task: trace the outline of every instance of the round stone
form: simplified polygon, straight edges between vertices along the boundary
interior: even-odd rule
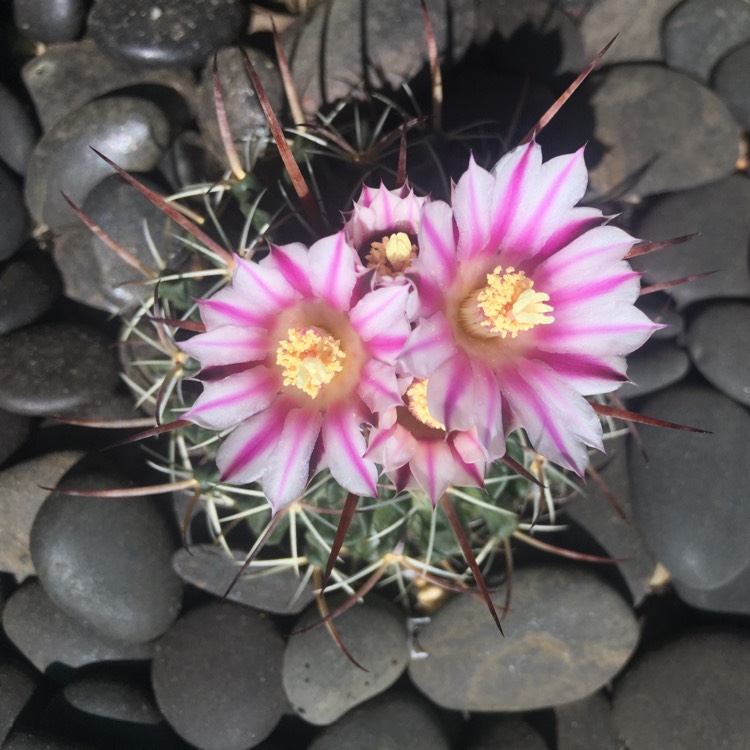
[[[282,641],[270,622],[251,610],[237,605],[221,602],[191,611],[180,619],[158,643],[152,667],[152,680],[155,696],[162,713],[178,734],[201,750],[244,750],[259,745],[275,727],[285,709],[286,703],[281,684]]]
[[[699,300],[721,297],[750,298],[750,274],[748,270],[748,246],[750,242],[750,179],[736,175],[710,185],[661,197],[652,202],[636,225],[638,236],[658,240],[681,236],[691,232],[699,232],[699,235],[685,243],[658,251],[632,261],[634,268],[644,272],[646,283],[661,283],[703,272],[717,271],[711,275],[692,282],[673,287],[669,292],[681,307]]]
[[[187,549],[178,549],[173,558],[173,564],[177,573],[185,582],[210,593],[260,610],[277,614],[299,614],[315,598],[310,582],[304,584],[291,567],[271,574],[266,569],[255,575],[251,569],[232,584],[245,555],[237,552],[232,560],[224,550],[212,545],[194,545]]]
[[[382,692],[395,682],[405,669],[409,658],[405,625],[402,615],[390,604],[369,596],[364,604],[355,606],[336,618],[335,626],[345,646],[353,657],[367,672],[354,665],[338,647],[324,626],[290,637],[284,654],[283,673],[284,688],[292,706],[305,720],[318,725],[330,724],[355,706]],[[314,606],[299,620],[296,630],[315,623],[322,617]]]
[[[30,532],[36,514],[50,492],[42,487],[54,487],[62,477],[84,454],[77,451],[55,451],[16,464],[0,472],[0,515],[3,519],[0,529],[0,571],[13,573],[21,581],[34,574],[29,545]]]
[[[589,8],[580,24],[587,58],[592,58],[598,53],[617,35],[617,38],[605,55],[603,62],[608,65],[621,62],[648,61],[662,61],[662,42],[660,32],[663,20],[669,11],[678,4],[681,0],[639,0],[636,13],[631,3],[620,0],[596,0]]]
[[[105,637],[136,643],[150,640],[162,634],[177,616],[181,606],[182,584],[171,568],[171,557],[176,546],[175,534],[150,497],[96,498],[66,495],[55,492],[49,496],[37,514],[31,532],[31,554],[38,575],[50,597],[64,610],[96,630]],[[100,490],[128,486],[129,480],[100,468],[80,465],[58,485],[59,489]]]
[[[70,41],[79,35],[83,29],[87,8],[87,0],[13,0],[15,22],[18,28],[36,41],[47,43],[53,43]]]
[[[36,128],[30,115],[17,99],[5,86],[0,83],[0,132],[4,134],[0,142],[0,159],[18,174],[25,174],[27,162],[37,139]]]
[[[747,698],[750,693],[750,639],[747,632],[717,629],[688,633],[643,656],[635,662],[616,687],[614,698],[614,717],[617,728],[630,750],[704,750],[708,747],[720,747],[724,750],[744,750],[750,735],[750,713],[747,709]]]
[[[741,0],[686,0],[679,4],[667,18],[662,31],[666,62],[672,67],[681,69],[706,81],[716,62],[730,50],[747,41],[750,36],[750,6]]]
[[[619,750],[621,746],[614,725],[610,700],[600,691],[587,698],[562,705],[555,708],[557,750]]]
[[[482,600],[469,594],[457,596],[440,609],[419,634],[419,642],[428,657],[411,662],[409,673],[416,686],[434,702],[448,709],[471,711],[524,711],[547,707],[583,698],[607,683],[626,663],[638,641],[638,626],[632,612],[618,594],[587,568],[536,566],[518,569],[514,574],[512,606],[503,621],[504,637],[499,633]],[[499,607],[504,601],[500,593],[494,600]]]
[[[476,739],[466,745],[467,750],[526,750],[545,750],[549,747],[540,734],[525,721],[521,716],[509,714],[502,716],[494,716],[478,720],[484,725],[476,729],[478,735]]]
[[[367,90],[399,90],[404,83],[424,69],[427,63],[427,49],[424,16],[419,3],[404,3],[399,0],[380,0],[376,3],[368,3],[364,0],[331,0],[303,16],[284,33],[283,40],[289,57],[296,86],[306,110],[314,111],[323,104],[346,98],[354,94],[364,85]],[[456,60],[461,58],[473,40],[476,20],[474,3],[470,0],[427,0],[427,5],[440,57]]]
[[[22,70],[23,80],[32,99],[44,130],[48,131],[67,114],[79,109],[88,102],[124,89],[136,90],[146,98],[150,93],[154,102],[163,107],[178,99],[186,103],[190,109],[194,109],[195,89],[194,77],[190,69],[170,67],[146,67],[108,55],[93,41],[86,39],[77,42],[53,45],[27,63]]]
[[[61,294],[62,286],[59,274],[49,254],[25,247],[24,252],[19,253],[0,270],[0,336],[33,322],[48,310]]]
[[[690,368],[690,361],[686,352],[672,341],[655,340],[646,342],[642,347],[628,356],[627,376],[633,382],[624,384],[618,391],[618,396],[622,398],[634,398],[652,393],[680,381],[688,372]]]
[[[37,677],[27,665],[1,658],[0,663],[0,743],[4,743],[18,715],[31,697],[37,686]]]
[[[117,722],[124,722],[145,725],[157,725],[162,722],[162,718],[149,692],[142,685],[112,674],[95,673],[78,677],[66,685],[63,692],[66,701],[74,708],[83,713]]]
[[[741,302],[723,301],[704,306],[701,310],[691,317],[688,332],[688,344],[691,356],[695,364],[707,380],[728,395],[746,406],[750,406],[750,304]]]
[[[57,671],[74,669],[90,664],[102,662],[148,660],[153,652],[153,643],[139,644],[129,644],[104,638],[91,628],[68,615],[56,606],[48,596],[37,579],[28,581],[12,595],[6,604],[2,614],[3,629],[16,648],[41,672],[49,672],[54,675]]]
[[[750,476],[747,471],[750,460],[750,416],[744,408],[710,388],[693,385],[674,386],[645,399],[639,410],[650,416],[713,431],[713,434],[698,434],[655,427],[639,426],[639,434],[649,460],[647,466],[638,449],[632,448],[629,463],[633,485],[632,500],[635,521],[656,559],[668,569],[675,580],[697,589],[710,590],[724,585],[750,565],[750,551],[746,543],[746,531],[750,522],[750,506],[744,501],[750,493]]]
[[[22,243],[26,234],[28,222],[27,216],[20,187],[15,178],[0,162],[0,204],[4,208],[0,214],[0,262],[12,256]]]
[[[601,149],[601,157],[590,171],[590,188],[599,194],[617,191],[632,199],[665,191],[682,190],[721,179],[734,172],[739,153],[739,129],[725,104],[715,94],[687,75],[653,64],[616,65],[592,76],[591,81],[595,90],[590,100],[596,117],[595,137]],[[634,127],[635,122],[645,126]]]
[[[745,130],[750,129],[750,81],[746,73],[750,67],[750,41],[735,49],[724,57],[717,66],[713,75],[713,87],[726,103],[736,119]]]
[[[351,711],[318,735],[309,746],[307,750],[383,750],[387,748],[408,748],[412,750],[448,750],[451,746],[434,709],[425,701],[417,696],[402,692],[392,692],[374,699]]]
[[[170,129],[167,119],[157,106],[143,99],[122,96],[106,98],[88,103],[63,118],[43,136],[35,149],[29,162],[26,185],[26,202],[34,218],[54,230],[77,223],[79,220],[63,197],[62,192],[80,206],[91,189],[114,170],[91,149],[95,148],[127,171],[148,171],[157,165],[169,143]]]
[[[109,398],[118,382],[118,373],[110,344],[94,329],[87,326],[69,323],[40,323],[0,337],[0,407],[19,414],[35,416],[81,413],[85,406],[101,398]]]
[[[247,21],[247,6],[239,0],[162,0],[156,5],[150,0],[130,0],[127,4],[111,3],[96,3],[89,17],[88,29],[90,36],[110,52],[143,64],[171,64],[198,67],[219,47],[231,43],[239,36]]]

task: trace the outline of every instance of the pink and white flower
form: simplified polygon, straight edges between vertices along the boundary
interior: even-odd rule
[[[375,413],[402,403],[393,366],[410,330],[405,314],[407,287],[391,286],[362,294],[355,291],[358,268],[343,231],[315,242],[309,249],[300,244],[273,247],[268,257],[258,263],[238,258],[230,285],[199,304],[206,331],[181,344],[185,351],[200,362],[203,391],[184,418],[213,431],[232,430],[218,449],[217,460],[223,481],[236,484],[260,482],[275,511],[299,498],[312,474],[327,466],[340,486],[360,495],[377,495],[377,469],[373,460],[365,457],[366,444],[361,425]]]
[[[400,366],[417,379],[428,379],[426,402],[429,413],[451,433],[475,430],[491,461],[505,454],[505,435],[521,426],[536,450],[557,463],[582,474],[588,461],[587,446],[602,449],[600,421],[584,396],[612,391],[626,381],[625,355],[642,345],[657,327],[633,305],[639,293],[640,277],[623,259],[636,240],[623,231],[608,225],[600,210],[576,206],[586,189],[587,177],[582,150],[543,162],[540,146],[532,142],[509,153],[489,172],[472,161],[455,187],[451,206],[438,200],[424,206],[418,237],[419,252],[409,272],[419,294],[419,319],[400,358]]]

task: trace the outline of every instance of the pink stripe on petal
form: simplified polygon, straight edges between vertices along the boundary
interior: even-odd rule
[[[310,460],[324,419],[317,409],[305,408],[295,408],[288,412],[275,450],[270,455],[267,468],[262,480],[263,489],[275,512],[298,499],[304,491],[310,476]]]
[[[302,243],[292,243],[281,246],[271,246],[271,253],[261,264],[276,268],[296,290],[305,297],[312,297],[312,288],[310,282],[310,269],[308,249]]]
[[[179,343],[180,348],[199,362],[203,368],[219,366],[261,360],[266,356],[269,344],[267,331],[260,328],[244,326],[220,326]]]
[[[535,358],[549,365],[557,374],[561,376],[582,395],[590,395],[609,392],[615,390],[629,380],[625,374],[626,368],[625,357],[616,355],[605,357],[597,357],[586,354],[582,354],[536,351]]]
[[[350,311],[350,321],[357,332],[366,342],[377,335],[389,332],[394,326],[405,325],[408,330],[405,311],[409,290],[408,286],[400,284],[391,285],[377,289],[365,295]]]
[[[456,270],[456,248],[454,234],[453,213],[449,205],[441,201],[436,201],[427,205],[423,210],[418,239],[419,253],[413,265],[413,270],[417,273],[424,273],[428,275],[441,285],[446,285],[452,280]]]
[[[367,342],[367,348],[371,356],[375,357],[385,362],[394,363],[401,352],[409,336],[410,329],[408,325],[405,321],[397,327],[402,330],[393,334],[387,334],[377,335]]]
[[[506,446],[501,393],[496,374],[490,366],[482,362],[476,361],[472,363],[475,394],[474,419],[479,439],[487,452],[489,460],[494,460],[505,454]]]
[[[203,391],[184,418],[208,429],[221,430],[231,427],[269,406],[276,397],[280,384],[279,376],[264,366],[259,366],[230,375],[220,380],[205,383]]]
[[[408,430],[396,422],[392,427],[385,429],[375,428],[370,432],[368,448],[365,454],[367,458],[381,464],[387,473],[392,472],[408,463],[413,456],[417,448],[417,442]]]
[[[474,416],[475,395],[472,369],[468,358],[460,351],[444,363],[429,377],[427,387],[427,401],[430,414],[439,422],[445,425],[447,430],[466,430],[474,425]]]
[[[395,406],[399,406],[403,403],[395,373],[393,367],[374,360],[369,360],[363,368],[358,390],[358,394],[373,413],[377,413]]]
[[[238,259],[236,268],[232,281],[232,287],[239,294],[253,301],[258,308],[268,312],[276,312],[287,306],[293,300],[300,299],[301,295],[284,276],[280,271],[273,267],[242,259]]]
[[[488,457],[487,452],[478,437],[476,429],[455,432],[451,437],[450,442],[464,463],[471,464],[486,461]]]
[[[281,434],[285,416],[288,407],[275,405],[244,421],[227,436],[217,452],[216,461],[221,473],[222,481],[234,484],[245,484],[259,480],[265,471],[268,459],[275,447]]]
[[[413,376],[421,378],[429,377],[436,369],[456,353],[457,349],[453,339],[453,333],[449,323],[441,312],[421,321],[412,332],[399,358],[402,363]]]
[[[595,298],[616,293],[619,300],[627,300],[631,302],[637,298],[640,287],[640,273],[631,271],[593,280],[581,279],[581,284],[569,286],[564,289],[548,290],[553,308],[557,310],[566,303],[580,303],[585,300],[597,304]]]
[[[458,257],[463,260],[470,259],[486,252],[490,233],[491,210],[489,201],[494,184],[493,175],[477,165],[472,156],[466,171],[459,180],[454,191],[452,203],[454,215],[459,232],[457,251]]]
[[[414,455],[409,464],[413,475],[420,487],[426,492],[434,506],[447,489],[462,473],[447,443],[439,441],[419,441]]]
[[[245,325],[262,327],[267,323],[272,312],[265,311],[257,308],[251,301],[243,298],[233,288],[225,288],[210,298],[197,301],[201,314],[201,318],[208,328],[212,328],[224,325]]]
[[[377,481],[378,473],[373,461],[365,458],[366,442],[361,430],[361,420],[349,403],[345,402],[332,408],[326,415],[322,428],[322,435],[329,469],[335,480],[344,488],[361,496],[377,496]]]
[[[571,243],[587,231],[602,224],[604,218],[600,210],[587,207],[574,207],[568,214],[564,222],[561,222],[558,226],[546,240],[534,259],[536,263],[541,262]]]
[[[336,234],[322,238],[313,244],[310,249],[310,281],[315,294],[328,302],[334,307],[341,310],[346,310],[350,308],[352,292],[356,281],[355,255],[353,250],[346,241],[344,232],[340,231]]]

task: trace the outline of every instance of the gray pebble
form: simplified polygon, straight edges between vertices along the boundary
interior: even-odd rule
[[[750,406],[750,304],[739,302],[726,301],[709,304],[691,316],[687,339],[692,360],[707,380],[728,395],[746,406]]]
[[[0,262],[12,256],[20,246],[25,238],[28,224],[27,214],[24,206],[22,193],[19,185],[14,175],[13,176],[0,161]]]
[[[736,119],[745,130],[750,129],[750,80],[746,72],[750,69],[750,43],[746,43],[728,53],[719,63],[712,77],[713,87],[725,102]]]
[[[157,725],[162,722],[162,718],[149,691],[139,684],[114,674],[93,673],[81,676],[76,678],[64,687],[64,697],[71,706],[84,713],[118,722],[147,725]]]
[[[379,696],[352,710],[318,735],[309,746],[308,750],[382,750],[389,748],[407,748],[411,750],[449,750],[450,744],[436,712],[424,699],[408,693],[395,691]]]
[[[143,64],[199,66],[219,47],[231,43],[239,36],[247,20],[247,6],[240,0],[162,0],[156,5],[150,0],[131,0],[127,4],[100,2],[95,5],[89,17],[88,31],[92,38],[112,53]]]
[[[548,750],[548,746],[542,736],[519,715],[508,714],[489,717],[479,721],[484,725],[477,731],[478,737],[466,745],[466,750]]]
[[[683,385],[673,387],[647,398],[640,406],[640,411],[650,416],[713,431],[713,434],[698,434],[653,427],[639,427],[639,433],[649,460],[647,467],[635,447],[631,452],[630,468],[633,485],[632,501],[635,521],[656,558],[665,566],[676,580],[694,588],[710,590],[723,585],[750,565],[750,551],[746,543],[750,512],[746,499],[750,493],[750,444],[747,439],[750,429],[750,414],[738,404],[708,387]]]
[[[15,21],[18,28],[30,36],[33,40],[46,43],[63,42],[73,40],[82,32],[86,16],[87,6],[86,0],[13,0]]]
[[[268,736],[279,720],[286,705],[281,683],[282,640],[270,623],[252,610],[222,601],[194,610],[183,616],[158,643],[152,667],[152,683],[157,702],[162,713],[178,734],[200,750],[244,750],[258,745]]]
[[[292,706],[305,720],[318,725],[330,724],[355,706],[382,692],[396,681],[406,667],[408,660],[406,629],[403,618],[393,605],[369,596],[362,605],[356,605],[336,618],[335,626],[349,652],[368,672],[359,669],[343,654],[324,627],[318,627],[290,638],[284,654],[283,675],[284,688]],[[297,628],[312,624],[321,618],[317,607],[313,607],[298,621]]]
[[[587,698],[562,705],[555,708],[557,750],[619,750],[620,745],[613,721],[610,700],[601,691]]]
[[[750,598],[747,593],[750,589],[750,565],[744,568],[731,578],[720,585],[710,589],[694,587],[679,581],[673,581],[674,588],[681,600],[693,607],[714,612],[722,612],[743,615],[750,615]]]
[[[30,116],[15,96],[0,82],[0,130],[3,134],[0,144],[0,160],[4,161],[13,171],[19,174],[25,174],[27,162],[37,139],[36,128]]]
[[[47,595],[37,579],[29,580],[11,596],[2,612],[2,622],[5,633],[19,651],[41,672],[58,670],[62,667],[72,669],[98,662],[151,659],[154,643],[129,644],[105,638],[58,608]]]
[[[110,346],[96,330],[84,325],[68,323],[40,323],[0,337],[0,408],[30,416],[54,415],[80,413],[87,405],[103,398],[109,398],[118,382],[118,371]]]
[[[739,128],[726,106],[715,94],[687,75],[652,64],[617,65],[592,76],[591,81],[595,89],[590,101],[596,118],[595,136],[602,149],[602,157],[590,172],[590,188],[600,194],[620,190],[626,197],[635,198],[672,190],[682,190],[726,177],[734,171],[739,152]]]
[[[48,497],[37,514],[31,532],[31,553],[35,568],[50,597],[64,610],[109,638],[138,643],[150,640],[162,634],[176,618],[181,606],[182,584],[171,569],[170,560],[176,545],[174,533],[150,497],[109,498],[105,499],[65,495],[55,492]],[[105,489],[129,486],[127,478],[100,470],[88,470],[80,466],[60,482],[58,489]]]
[[[169,144],[170,134],[169,123],[160,109],[146,100],[123,96],[107,98],[91,102],[66,116],[44,135],[33,152],[28,168],[26,186],[26,201],[35,220],[55,230],[77,223],[78,219],[63,197],[62,192],[80,206],[90,190],[113,171],[91,148],[97,149],[127,171],[148,171],[155,167]]]
[[[0,529],[0,571],[10,572],[20,581],[35,573],[29,547],[29,535],[36,514],[50,492],[42,487],[54,487],[62,477],[83,455],[77,451],[56,451],[24,461],[0,472],[0,515],[3,519]]]
[[[187,549],[178,549],[173,558],[173,565],[177,573],[184,581],[210,593],[256,609],[277,614],[299,614],[315,597],[309,582],[304,585],[293,569],[289,568],[271,573],[266,569],[259,572],[248,571],[227,591],[235,577],[244,558],[241,553],[236,553],[234,559],[230,559],[225,551],[212,545],[194,545]]]
[[[154,100],[162,108],[177,96],[193,109],[195,94],[194,77],[190,70],[183,68],[148,67],[111,57],[92,41],[86,39],[76,42],[49,46],[41,55],[30,60],[21,71],[27,89],[34,102],[43,129],[47,131],[66,115],[80,108],[90,101],[123,89],[136,90],[146,98],[150,90],[155,95]]]
[[[482,600],[470,594],[457,596],[440,609],[419,634],[419,642],[429,656],[411,663],[409,673],[416,686],[433,701],[446,708],[470,711],[521,711],[542,708],[585,697],[604,685],[622,668],[635,648],[638,638],[638,625],[631,610],[614,590],[600,580],[589,568],[537,566],[518,570],[514,573],[511,609],[503,621],[505,638],[499,633]],[[503,605],[503,593],[494,597],[496,604]]]
[[[25,664],[0,657],[0,744],[4,743],[18,715],[22,710],[36,689],[38,680],[32,669]]]
[[[616,688],[614,698],[614,716],[617,727],[629,750],[704,750],[709,747],[719,747],[723,750],[745,750],[750,732],[750,713],[747,709],[750,690],[750,638],[746,632],[719,629],[688,633],[639,658],[628,671]]]
[[[715,63],[731,49],[747,41],[750,36],[750,5],[742,0],[685,0],[669,15],[663,29],[663,36],[666,61],[671,67],[681,69],[706,81]]]
[[[367,3],[362,0],[332,0],[302,17],[284,33],[283,37],[297,88],[306,110],[314,111],[322,104],[346,98],[364,86],[367,90],[388,89],[397,90],[427,64],[427,48],[423,13],[419,3],[403,3],[399,0],[381,0],[376,3]],[[439,52],[443,59],[460,60],[472,41],[476,22],[474,4],[471,0],[428,0],[427,4]],[[366,60],[367,70],[362,68]]]
[[[631,262],[635,268],[644,272],[646,283],[660,283],[704,272],[715,271],[712,275],[671,288],[670,293],[680,306],[706,299],[726,297],[750,298],[750,273],[748,269],[748,245],[750,241],[750,180],[739,175],[734,175],[726,179],[698,188],[661,197],[652,203],[637,223],[637,232],[641,236],[662,240],[697,231],[701,234],[686,243],[652,253]]]
[[[672,341],[655,340],[646,342],[642,347],[628,356],[627,375],[632,382],[624,384],[617,392],[620,398],[633,398],[643,396],[658,391],[683,379],[690,369],[690,361],[686,352]]]
[[[49,255],[31,248],[25,248],[23,252],[19,252],[4,267],[0,268],[0,336],[34,322],[49,309],[61,294],[62,286],[58,271]]]

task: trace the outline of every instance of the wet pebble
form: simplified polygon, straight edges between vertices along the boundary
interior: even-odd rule
[[[699,300],[721,297],[750,298],[750,273],[748,269],[748,245],[750,241],[750,180],[737,174],[725,179],[705,186],[660,197],[650,204],[636,225],[639,236],[662,240],[694,232],[701,233],[686,243],[658,251],[632,261],[633,267],[644,272],[647,283],[660,283],[704,272],[717,271],[711,275],[673,288],[669,291],[680,307]]]
[[[264,611],[279,614],[299,614],[315,597],[310,583],[304,583],[291,567],[268,575],[267,568],[258,574],[247,572],[230,587],[245,556],[238,552],[231,560],[225,551],[212,545],[194,545],[187,549],[178,549],[173,558],[173,565],[177,573],[184,581],[212,594]]]
[[[726,394],[743,404],[750,407],[750,305],[742,302],[723,301],[703,306],[701,310],[691,315],[687,339],[692,360],[706,379]]]
[[[26,416],[16,414],[0,409],[0,424],[4,425],[0,434],[0,466],[22,446],[31,433],[32,427],[32,420]]]
[[[109,398],[118,382],[118,373],[111,347],[95,329],[81,324],[65,323],[40,323],[0,337],[0,408],[28,416],[57,415],[81,411],[86,405],[102,398]]]
[[[620,0],[596,0],[586,13],[581,23],[581,32],[583,36],[587,58],[591,58],[598,53],[617,35],[615,42],[606,53],[603,63],[608,65],[620,62],[649,61],[660,61],[662,57],[662,45],[660,31],[664,19],[671,9],[679,4],[680,0],[639,0],[636,13],[631,3]]]
[[[104,638],[91,628],[66,614],[52,602],[37,579],[28,581],[12,594],[5,606],[2,616],[2,622],[5,633],[19,651],[41,672],[59,670],[63,668],[72,669],[99,662],[142,660],[150,659],[153,652],[153,643],[129,644]]]
[[[519,3],[509,0],[494,0],[494,2],[478,3],[476,42],[481,46],[485,46],[492,60],[503,69],[521,73],[530,73],[536,77],[547,78],[568,73],[578,74],[585,65],[582,37],[578,28],[568,15],[545,0],[529,0]]]
[[[27,247],[23,252],[19,252],[4,267],[0,268],[0,336],[33,322],[46,312],[58,298],[62,289],[60,277],[54,263],[48,254]]]
[[[378,697],[349,712],[335,723],[321,732],[309,746],[307,750],[382,750],[386,748],[408,748],[412,750],[448,750],[451,746],[435,710],[423,699],[405,692],[396,691]]]
[[[628,357],[627,375],[632,382],[624,384],[618,391],[618,395],[622,398],[632,398],[646,395],[662,389],[682,380],[690,369],[690,360],[686,352],[672,341],[655,340],[648,342]]]
[[[46,43],[64,42],[74,39],[82,32],[86,16],[87,6],[86,0],[13,0],[15,21],[18,28],[29,36],[33,40]]]
[[[111,3],[96,3],[89,17],[88,29],[90,36],[104,48],[117,55],[145,64],[200,66],[218,47],[231,43],[239,36],[247,20],[247,6],[239,0],[162,0],[156,5],[150,0],[131,0],[127,4]]]
[[[684,0],[668,17],[663,28],[663,37],[666,62],[672,67],[680,69],[706,81],[716,62],[730,50],[750,39],[750,5],[740,0]]]
[[[750,732],[750,713],[747,709],[747,700],[750,693],[750,638],[746,632],[716,629],[688,633],[640,657],[617,684],[614,697],[614,716],[617,727],[629,750],[704,750],[709,747],[720,747],[724,750],[745,750]]]
[[[80,221],[62,196],[63,191],[79,206],[94,186],[113,171],[91,148],[97,149],[127,171],[148,171],[155,167],[169,144],[170,128],[166,117],[157,106],[143,99],[122,96],[101,99],[87,104],[63,118],[45,134],[36,147],[29,162],[26,185],[26,200],[30,211],[37,221],[57,230]]]
[[[318,725],[330,724],[355,706],[382,692],[396,681],[406,667],[409,658],[405,625],[402,615],[392,605],[375,597],[368,597],[364,604],[356,605],[336,618],[335,625],[348,651],[367,672],[354,665],[342,652],[330,636],[325,627],[317,627],[289,639],[284,655],[283,672],[284,688],[292,706],[305,720]],[[316,607],[311,607],[295,626],[296,630],[317,622],[321,617]]]
[[[579,701],[564,704],[555,708],[556,724],[556,750],[617,750],[621,747],[614,725],[610,701],[603,693],[599,692]]]
[[[0,472],[0,515],[3,519],[0,529],[0,571],[10,572],[20,581],[35,573],[29,548],[29,536],[36,513],[50,492],[43,487],[54,487],[62,477],[83,455],[77,451],[58,451],[39,456],[16,464]]]
[[[626,663],[637,643],[638,627],[632,612],[619,595],[586,567],[535,566],[514,572],[512,608],[503,621],[504,637],[500,635],[482,600],[469,594],[458,596],[441,608],[419,634],[419,642],[429,656],[411,663],[409,673],[416,686],[433,701],[446,708],[471,711],[521,711],[542,708],[585,697],[609,681]],[[496,605],[502,606],[503,594],[495,596]]]
[[[279,720],[286,705],[281,683],[282,640],[270,622],[251,610],[222,601],[194,610],[177,621],[158,643],[152,667],[152,683],[157,702],[162,713],[178,734],[202,750],[244,750],[258,745],[268,736]]]
[[[472,741],[466,744],[466,750],[518,750],[548,750],[548,745],[539,733],[519,715],[508,714],[504,715],[483,717],[473,720],[473,724],[480,724],[481,726],[473,728],[473,733],[477,735]]]
[[[746,540],[750,511],[746,499],[750,493],[750,476],[747,471],[750,460],[750,416],[744,408],[711,388],[682,384],[644,399],[638,410],[650,416],[713,431],[713,434],[701,434],[644,426],[638,428],[649,462],[647,466],[636,449],[632,449],[629,463],[633,486],[632,500],[635,521],[657,560],[665,566],[676,580],[697,589],[710,590],[722,586],[750,566],[750,552]]]
[[[38,680],[32,669],[30,669],[27,665],[1,657],[0,662],[0,745],[5,741],[17,717],[33,694],[36,688]]]
[[[737,121],[745,130],[750,129],[750,80],[746,72],[750,69],[750,41],[731,51],[718,63],[712,77],[713,87],[726,103]]]
[[[289,56],[295,81],[305,109],[313,111],[323,103],[348,97],[364,84],[367,89],[398,90],[404,83],[423,69],[427,63],[427,50],[423,12],[418,3],[403,3],[399,0],[382,0],[377,3],[366,3],[362,0],[331,0],[301,18],[284,33],[284,43]],[[476,23],[474,3],[469,0],[428,1],[427,5],[439,52],[442,58],[460,59],[471,43]],[[362,67],[364,59],[368,65],[366,74]],[[367,34],[363,41],[363,28]]]
[[[50,46],[43,53],[29,61],[22,70],[22,77],[35,106],[44,130],[48,131],[65,116],[93,100],[123,89],[137,91],[148,99],[149,91],[161,108],[177,97],[184,101],[190,109],[194,106],[195,88],[192,72],[185,68],[146,67],[110,56],[91,40],[85,39],[78,42]]]
[[[602,151],[601,159],[590,170],[590,188],[601,195],[616,190],[629,197],[639,197],[672,190],[682,190],[721,179],[734,171],[739,152],[739,128],[726,106],[715,94],[687,75],[652,64],[617,65],[591,77],[595,90],[590,100],[596,116],[595,137]]]
[[[12,256],[22,243],[26,233],[28,223],[26,211],[24,207],[22,192],[16,179],[0,161],[0,262]]]
[[[0,83],[0,130],[3,134],[0,144],[0,159],[17,174],[25,174],[27,161],[37,139],[36,128],[29,114],[10,90]]]
[[[67,702],[73,707],[86,714],[115,721],[147,725],[161,724],[162,718],[148,690],[140,684],[110,673],[93,673],[76,678],[65,686],[64,695]]]
[[[135,643],[148,641],[162,634],[177,616],[181,607],[182,584],[171,568],[170,561],[176,545],[175,534],[150,497],[109,498],[105,499],[65,495],[57,491],[48,497],[37,514],[31,532],[31,550],[34,566],[48,594],[62,608],[106,637]],[[59,483],[58,489],[98,490],[128,486],[130,482],[119,474],[79,466]]]
[[[268,128],[266,119],[248,75],[244,58],[239,46],[220,49],[217,54],[217,67],[223,102],[233,142],[239,144],[256,141],[266,136]],[[213,59],[203,68],[198,95],[197,119],[202,133],[213,153],[224,162],[226,158],[216,114],[213,86]],[[259,76],[274,111],[278,113],[283,109],[285,99],[280,76],[276,64],[266,55],[259,51],[245,48]],[[241,154],[243,148],[237,148]]]

